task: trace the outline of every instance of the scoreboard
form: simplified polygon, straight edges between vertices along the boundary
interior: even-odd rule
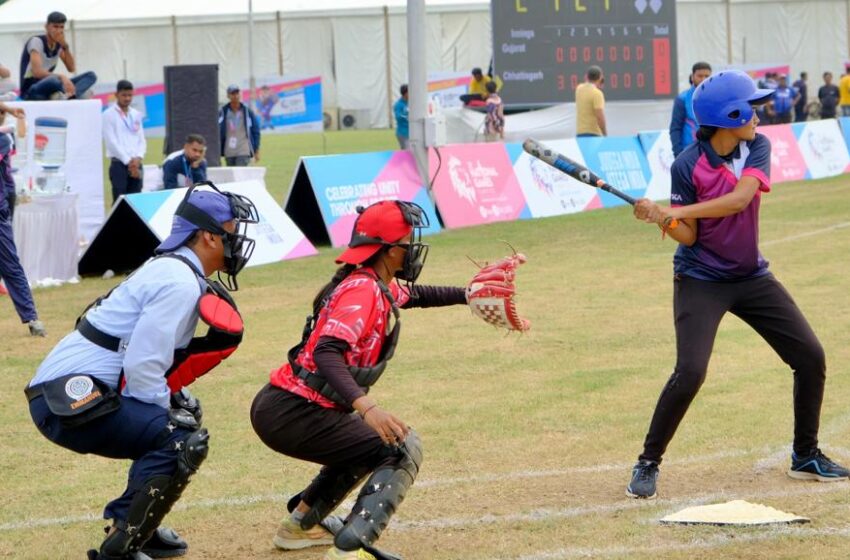
[[[677,93],[676,21],[674,0],[491,0],[494,70],[502,79],[504,84],[500,94],[507,105],[522,106],[548,105],[573,101],[576,86],[584,81],[587,68],[592,65],[601,66],[605,79],[603,89],[607,100],[643,100],[674,97]]]

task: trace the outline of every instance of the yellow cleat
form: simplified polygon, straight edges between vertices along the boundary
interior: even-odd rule
[[[272,542],[276,548],[283,550],[296,550],[316,546],[320,546],[333,544],[335,536],[319,524],[307,530],[301,528],[299,524],[293,521],[290,517],[286,517],[282,522]]]
[[[340,550],[335,547],[331,547],[326,553],[323,560],[377,560],[375,556],[367,552],[361,548],[353,551],[344,551]]]

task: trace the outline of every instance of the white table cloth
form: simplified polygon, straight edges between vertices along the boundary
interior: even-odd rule
[[[72,280],[77,278],[77,264],[79,256],[80,238],[77,204],[78,197],[77,193],[65,193],[57,195],[31,197],[29,201],[21,203],[16,206],[13,222],[14,237],[20,259],[30,285],[41,285]]]

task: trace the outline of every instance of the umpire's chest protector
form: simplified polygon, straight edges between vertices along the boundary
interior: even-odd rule
[[[212,370],[235,351],[241,342],[244,330],[243,321],[233,300],[223,287],[216,282],[205,280],[207,286],[206,291],[200,298],[198,304],[199,317],[209,328],[204,336],[193,338],[186,348],[175,350],[173,363],[166,373],[167,382],[171,391],[176,392]]]

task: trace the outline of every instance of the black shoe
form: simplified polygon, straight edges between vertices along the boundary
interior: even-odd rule
[[[130,553],[119,557],[100,554],[97,550],[91,549],[87,553],[87,560],[152,560],[150,556],[140,552]]]
[[[626,496],[638,499],[654,499],[656,496],[656,481],[659,475],[658,463],[651,461],[640,460],[633,468],[631,481],[626,490]]]
[[[816,449],[810,455],[801,457],[797,456],[796,453],[792,453],[792,459],[791,466],[787,473],[792,478],[803,480],[814,480],[822,482],[832,482],[847,479],[850,475],[850,471],[830,459],[821,452],[820,449]]]
[[[147,542],[142,546],[141,551],[151,558],[171,558],[186,555],[188,548],[188,543],[183,539],[172,529],[165,527],[159,527]]]

